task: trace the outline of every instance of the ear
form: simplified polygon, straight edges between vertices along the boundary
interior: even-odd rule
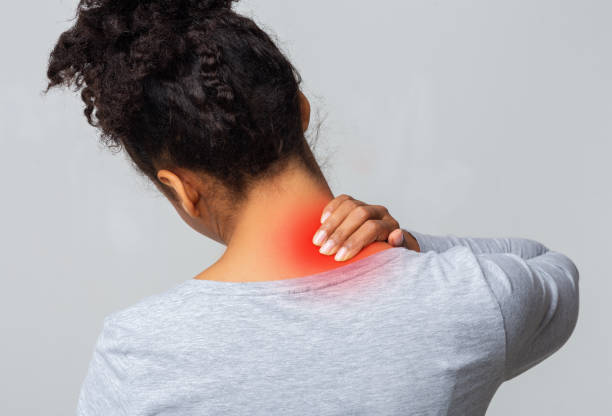
[[[192,217],[199,217],[199,211],[197,207],[198,193],[192,188],[188,182],[184,181],[178,176],[169,170],[162,169],[157,172],[157,178],[165,185],[173,189],[174,192],[177,197],[179,203],[187,214]]]
[[[302,125],[303,131],[306,131],[308,127],[310,118],[310,104],[308,100],[301,91],[302,90],[298,90],[299,98],[300,102],[300,106]]]

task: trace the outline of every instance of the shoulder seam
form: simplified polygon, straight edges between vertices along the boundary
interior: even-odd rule
[[[502,327],[504,332],[504,357],[502,369],[502,380],[499,382],[502,383],[506,380],[507,373],[508,359],[508,336],[506,324],[506,320],[503,313],[501,305],[498,299],[484,274],[485,272],[481,264],[476,255],[472,250],[468,248],[468,250],[473,257],[478,267],[478,271],[481,279],[485,284],[490,297],[495,303],[500,319],[502,323]]]

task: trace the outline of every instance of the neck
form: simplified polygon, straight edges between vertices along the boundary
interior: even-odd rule
[[[319,246],[312,244],[312,237],[321,224],[320,220],[323,209],[334,197],[326,182],[316,180],[305,170],[297,168],[288,170],[270,182],[259,185],[249,193],[247,201],[236,220],[225,252],[217,262],[200,274],[197,278],[212,280],[237,281],[245,282],[250,281],[275,280],[308,275],[338,267],[358,258],[358,256],[344,262],[335,261],[332,255],[324,255],[319,252]],[[390,247],[382,242],[371,246],[370,252]]]

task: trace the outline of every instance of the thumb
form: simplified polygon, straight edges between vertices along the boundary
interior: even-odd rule
[[[405,246],[405,241],[402,230],[399,228],[397,228],[390,233],[388,237],[388,243],[392,245],[393,246],[398,247]]]

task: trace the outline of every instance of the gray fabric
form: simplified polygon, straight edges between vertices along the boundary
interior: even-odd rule
[[[248,283],[189,280],[106,317],[79,395],[77,415],[354,415],[483,415],[500,384],[532,367],[561,347],[572,333],[578,314],[578,269],[568,257],[532,240],[516,238],[465,238],[427,235],[411,231],[421,246],[421,253],[393,247],[333,270],[293,279]]]

